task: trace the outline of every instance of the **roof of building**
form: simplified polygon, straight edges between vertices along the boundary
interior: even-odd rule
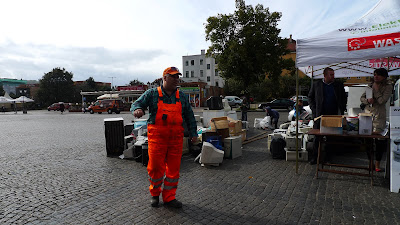
[[[6,78],[0,78],[0,82],[10,83],[23,84],[27,84],[27,80],[21,80]]]

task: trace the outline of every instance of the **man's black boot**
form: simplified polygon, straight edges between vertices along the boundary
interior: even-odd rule
[[[151,201],[151,206],[154,207],[158,207],[159,205],[159,196],[152,196]]]
[[[167,202],[164,203],[164,205],[175,208],[182,208],[182,203],[179,201],[175,199],[174,200]]]

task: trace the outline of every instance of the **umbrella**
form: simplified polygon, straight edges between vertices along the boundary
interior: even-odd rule
[[[29,98],[25,96],[20,96],[19,98],[12,100],[17,102],[19,103],[24,102],[34,102],[34,100]]]
[[[0,103],[10,103],[14,101],[15,100],[2,96],[0,96]]]

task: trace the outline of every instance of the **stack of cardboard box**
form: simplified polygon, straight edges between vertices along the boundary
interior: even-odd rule
[[[238,120],[235,120],[228,118],[229,120],[229,125],[228,123],[229,129],[229,134],[231,137],[234,136],[241,136],[242,143],[245,139],[246,141],[246,129],[242,129],[242,121]]]

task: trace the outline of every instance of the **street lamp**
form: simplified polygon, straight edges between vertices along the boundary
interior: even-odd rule
[[[23,96],[23,99],[22,97],[23,101],[23,114],[27,114],[27,109],[25,108],[24,99],[26,97],[24,97],[26,94],[27,92],[27,91],[25,88],[24,90],[20,90],[21,96]],[[25,95],[22,95],[24,92]]]

